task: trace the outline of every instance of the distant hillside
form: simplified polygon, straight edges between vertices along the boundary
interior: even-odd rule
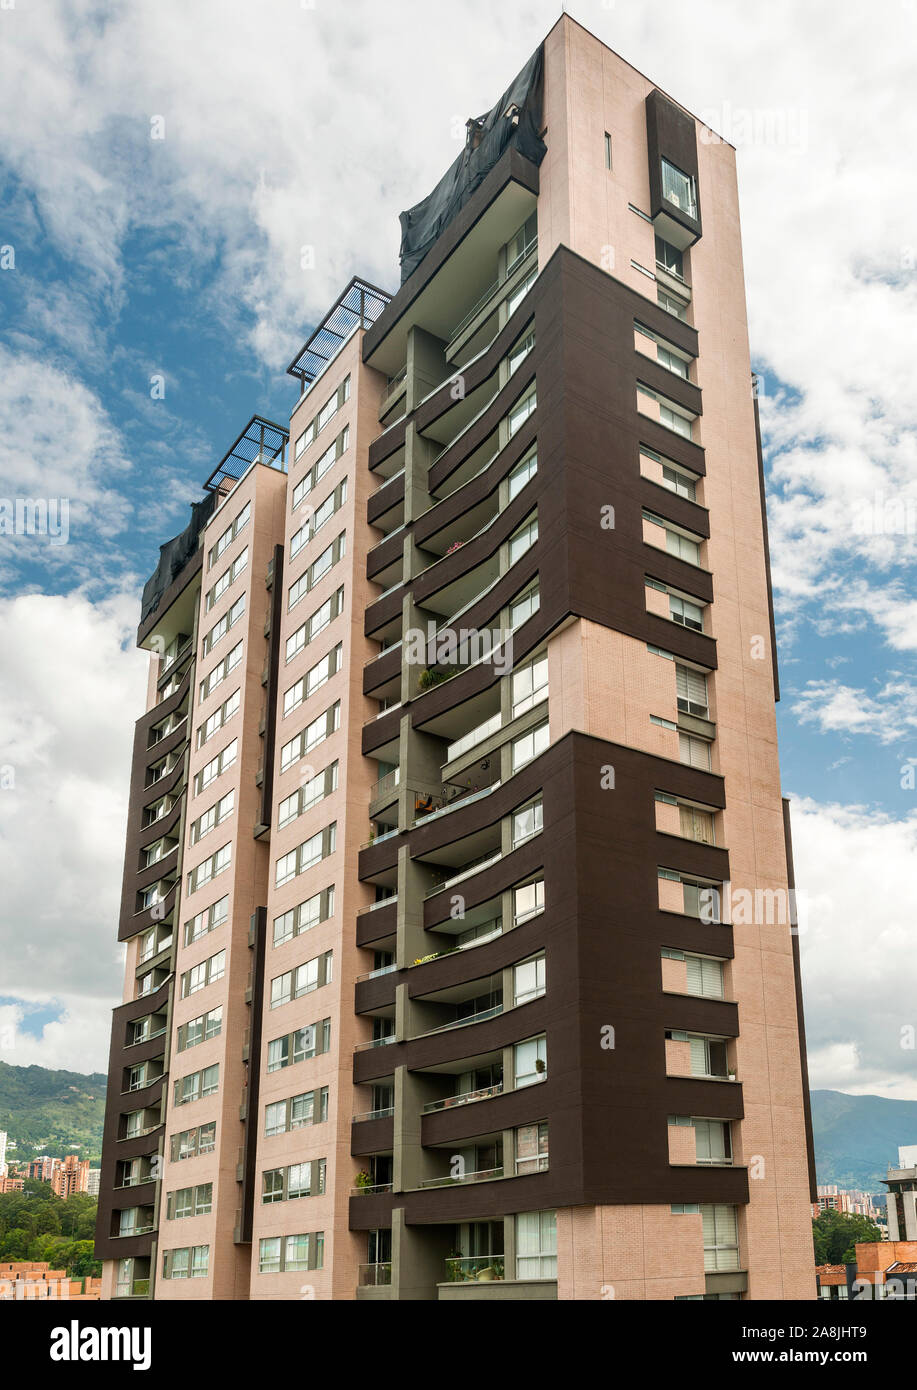
[[[100,1159],[106,1085],[104,1074],[83,1074],[61,1070],[51,1070],[36,1066],[19,1067],[0,1062],[0,1130],[5,1130],[17,1146],[8,1153],[8,1161],[19,1162],[41,1153],[60,1158],[74,1150],[97,1166]]]
[[[881,1182],[889,1165],[897,1162],[897,1152],[900,1145],[917,1144],[917,1101],[898,1101],[870,1095],[857,1096],[828,1090],[814,1090],[811,1094],[818,1183],[879,1193],[886,1191]]]

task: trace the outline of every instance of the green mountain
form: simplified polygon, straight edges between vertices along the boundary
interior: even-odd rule
[[[19,1067],[0,1062],[0,1130],[5,1130],[17,1146],[7,1154],[8,1162],[18,1163],[40,1154],[61,1157],[74,1150],[97,1166],[100,1160],[106,1085],[106,1075],[97,1073],[87,1075],[63,1070],[51,1070],[37,1066]]]
[[[834,1091],[813,1090],[811,1095],[818,1184],[837,1184],[840,1188],[859,1189],[878,1194],[886,1192],[881,1182],[889,1165],[897,1164],[897,1152],[900,1145],[917,1144],[917,1101],[898,1101],[871,1095],[850,1095]]]

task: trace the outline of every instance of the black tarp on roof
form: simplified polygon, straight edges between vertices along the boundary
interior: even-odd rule
[[[199,501],[191,503],[191,520],[185,530],[161,546],[158,566],[146,583],[142,593],[141,627],[156,610],[163,595],[197,550],[199,535],[213,512],[220,495],[213,491]]]
[[[535,52],[494,107],[483,116],[470,123],[465,148],[433,190],[425,199],[399,215],[402,232],[400,255],[402,284],[415,270],[439,235],[468,200],[507,148],[514,147],[534,164],[539,166],[547,150],[541,137],[543,93],[543,44]]]

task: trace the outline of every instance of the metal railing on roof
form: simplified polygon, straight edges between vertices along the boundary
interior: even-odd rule
[[[300,379],[301,395],[305,395],[313,383],[334,358],[357,327],[368,328],[374,323],[391,299],[391,294],[354,276],[287,368],[287,373]]]
[[[218,492],[225,482],[236,483],[254,463],[259,462],[286,472],[287,464],[286,458],[289,432],[285,427],[255,414],[251,419],[223,457],[204,484],[205,489]]]

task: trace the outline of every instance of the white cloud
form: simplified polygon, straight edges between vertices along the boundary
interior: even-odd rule
[[[21,1004],[0,1006],[0,1059],[10,1065],[22,1067],[33,1065],[79,1072],[106,1071],[111,1027],[110,1011],[115,1001],[108,997],[74,996],[55,997],[52,1001],[60,1007],[58,1017],[45,1024],[38,1036],[22,1027],[33,1004],[53,1002],[41,996],[31,996]]]
[[[137,611],[136,594],[125,592],[94,604],[78,591],[65,596],[30,595],[0,602],[0,726],[4,731],[2,762],[13,769],[14,786],[0,792],[0,880],[4,885],[3,994],[18,999],[60,997],[77,1020],[92,1016],[93,1001],[107,993],[114,1004],[121,991],[121,949],[116,941],[133,723],[144,702],[146,657],[133,648]],[[91,1054],[77,1042],[72,1056],[96,1068],[104,1062],[108,1049]],[[73,1027],[66,1030],[74,1047]]]
[[[820,805],[810,799],[793,799],[791,814],[797,885],[809,905],[800,939],[811,1086],[917,1100],[914,1038],[917,1034],[917,958],[913,950],[914,883],[917,879],[917,810],[901,820],[867,807]]]
[[[873,695],[863,689],[846,685],[834,679],[809,681],[793,700],[792,711],[801,724],[815,724],[821,733],[861,734],[878,739],[883,744],[893,743],[913,733],[917,726],[917,689],[910,680],[900,676],[889,679]]]

